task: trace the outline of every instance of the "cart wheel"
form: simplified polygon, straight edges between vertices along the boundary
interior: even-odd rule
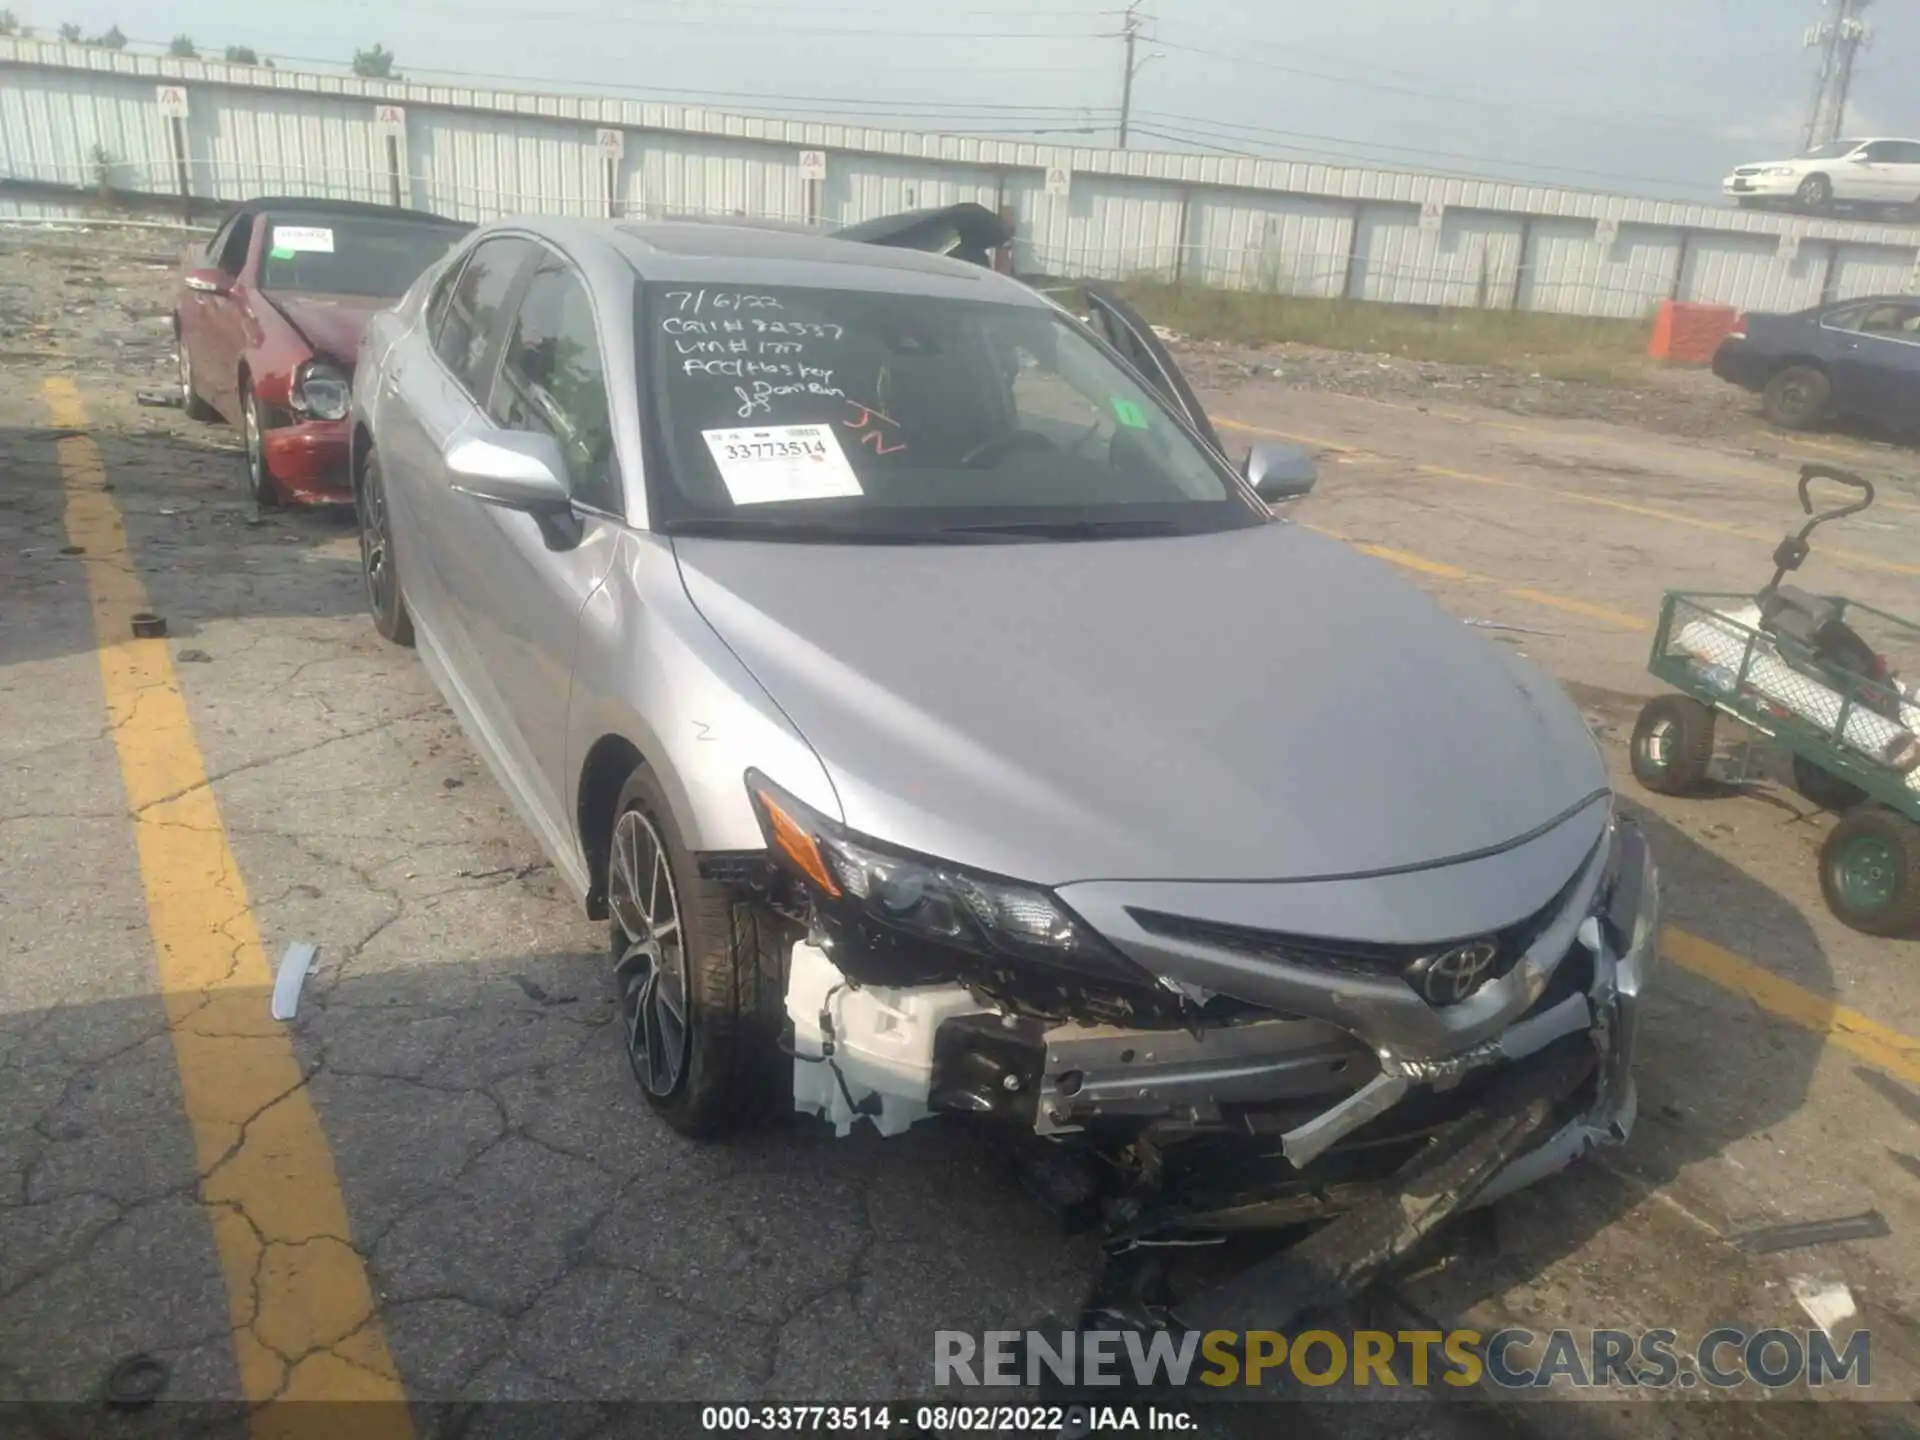
[[[1824,898],[1832,912],[1849,927],[1866,934],[1887,937],[1908,935],[1920,926],[1920,829],[1902,816],[1880,806],[1866,806],[1846,814],[1828,837],[1820,852],[1820,878]]]
[[[1643,786],[1657,793],[1679,796],[1699,789],[1706,780],[1714,743],[1715,711],[1689,697],[1669,695],[1654,698],[1643,707],[1631,738],[1630,756],[1633,773]]]
[[[1839,813],[1853,809],[1867,798],[1866,792],[1826,770],[1799,753],[1792,755],[1792,773],[1795,789],[1812,805]]]

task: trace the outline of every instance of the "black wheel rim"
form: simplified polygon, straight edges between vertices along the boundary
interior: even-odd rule
[[[370,466],[365,477],[362,500],[361,541],[363,567],[370,606],[378,615],[388,614],[394,586],[389,524],[383,486],[378,470]]]
[[[1809,388],[1805,382],[1800,380],[1788,380],[1782,385],[1780,396],[1783,408],[1795,413],[1800,413],[1808,407],[1810,396]]]
[[[637,1080],[650,1095],[664,1100],[677,1092],[686,1072],[689,1035],[687,1016],[688,974],[676,892],[664,845],[651,819],[636,809],[619,815],[612,840],[607,888],[617,955],[616,978],[621,1000],[629,1060]]]

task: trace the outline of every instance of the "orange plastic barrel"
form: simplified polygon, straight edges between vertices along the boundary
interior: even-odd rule
[[[1710,362],[1716,349],[1735,329],[1739,313],[1734,307],[1665,301],[1660,306],[1648,352],[1652,358],[1679,365],[1704,365]]]

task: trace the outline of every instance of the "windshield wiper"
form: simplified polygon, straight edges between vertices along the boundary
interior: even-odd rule
[[[1192,526],[1164,519],[1135,517],[1122,519],[1051,521],[1029,520],[968,524],[952,527],[950,533],[985,536],[1027,537],[1044,540],[1068,540],[1114,538],[1137,538],[1199,534]]]
[[[913,529],[829,524],[815,521],[784,521],[767,517],[721,515],[689,518],[668,523],[665,533],[674,536],[756,539],[802,543],[837,543],[883,545],[968,544],[997,543],[1006,540],[1038,540],[1046,537],[1013,531],[1003,534],[985,528],[951,527]]]

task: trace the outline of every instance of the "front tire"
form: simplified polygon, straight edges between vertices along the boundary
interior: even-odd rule
[[[612,954],[629,1064],[649,1106],[674,1129],[691,1137],[711,1140],[791,1108],[791,1075],[779,1045],[785,1014],[787,938],[777,916],[699,874],[697,863],[682,841],[656,775],[644,765],[630,776],[620,792],[608,854],[606,883]]]
[[[1920,924],[1920,828],[1889,809],[1871,805],[1852,810],[1837,824],[1822,847],[1819,860],[1822,894],[1834,915],[1855,931],[1879,937],[1910,936]]]
[[[1834,196],[1831,180],[1825,175],[1817,174],[1806,177],[1796,190],[1795,201],[1799,207],[1813,213],[1824,213],[1831,209]]]
[[[1782,369],[1769,380],[1762,397],[1763,412],[1772,423],[1787,430],[1805,430],[1816,426],[1826,415],[1832,393],[1831,381],[1824,372],[1811,366],[1797,365]]]
[[[240,391],[243,436],[246,456],[248,492],[260,509],[276,508],[280,502],[279,492],[266,462],[264,448],[264,420],[258,400],[249,383],[243,382]]]
[[[1630,741],[1630,764],[1636,779],[1651,792],[1679,797],[1704,787],[1714,746],[1715,712],[1702,703],[1687,696],[1665,695],[1649,700],[1640,713]]]
[[[402,591],[383,476],[377,451],[367,456],[357,494],[362,570],[369,610],[378,633],[393,644],[411,648],[416,640]]]

